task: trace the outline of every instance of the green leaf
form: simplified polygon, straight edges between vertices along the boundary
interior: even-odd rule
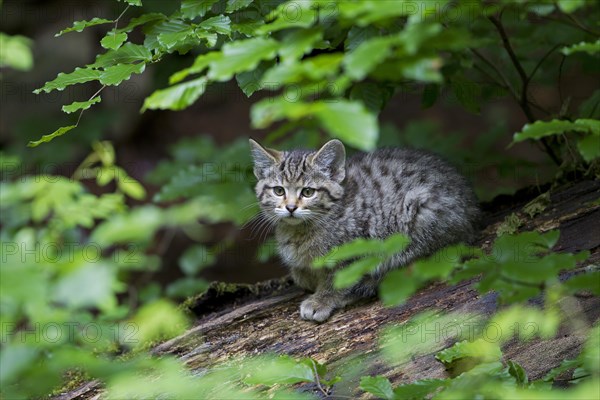
[[[585,52],[589,54],[589,55],[593,55],[597,54],[600,50],[600,39],[595,42],[583,42],[569,46],[564,47],[560,50],[564,55],[568,56],[574,53],[581,52]]]
[[[97,96],[87,101],[81,102],[73,102],[73,103],[69,105],[65,105],[62,107],[62,111],[68,114],[72,113],[79,110],[86,110],[92,106],[94,104],[101,102],[101,96]]]
[[[256,385],[260,384],[270,386],[278,384],[293,384],[303,382],[315,382],[315,376],[313,368],[304,362],[299,362],[288,356],[281,356],[279,357],[262,357],[251,360],[243,369],[249,374],[243,379],[246,384]]]
[[[137,208],[126,214],[116,214],[106,221],[100,224],[92,233],[91,240],[101,246],[108,246],[119,243],[142,243],[150,241],[154,236],[155,229],[158,229],[163,222],[163,215],[158,207],[152,206],[142,206]]]
[[[334,282],[334,288],[339,289],[350,287],[359,281],[363,276],[377,268],[381,263],[381,257],[371,256],[373,257],[367,257],[356,261],[335,273]]]
[[[301,83],[305,81],[317,81],[328,78],[334,79],[343,56],[339,53],[326,54],[318,55],[293,64],[287,64],[281,63],[269,69],[262,78],[262,86],[266,87],[270,90],[275,90],[286,84],[290,84]],[[316,89],[306,89],[300,88],[300,96],[307,97],[306,95],[302,95],[302,91],[308,92]],[[333,92],[340,92],[335,83],[333,85]]]
[[[261,82],[266,71],[273,66],[273,62],[265,61],[260,63],[256,69],[252,71],[246,71],[241,73],[237,73],[235,77],[239,87],[246,96],[249,97],[255,92],[263,88]]]
[[[563,12],[569,14],[586,5],[586,0],[559,0],[557,1],[559,9]]]
[[[262,35],[285,29],[296,27],[305,29],[311,27],[318,20],[317,9],[312,2],[304,1],[300,2],[285,2],[279,5],[270,15],[274,15],[274,20],[267,24],[260,26],[255,30],[255,34]]]
[[[389,380],[382,376],[377,376],[373,377],[369,376],[362,376],[360,382],[360,389],[373,395],[379,398],[392,400],[395,398],[393,389],[391,384]]]
[[[348,33],[346,40],[344,42],[344,46],[347,52],[352,52],[364,42],[379,35],[379,30],[372,26],[361,27],[357,26],[353,26]]]
[[[529,381],[527,373],[522,366],[511,360],[507,361],[508,370],[509,374],[514,377],[517,383],[521,387],[525,387]]]
[[[119,48],[127,39],[127,34],[123,32],[119,33],[112,31],[107,33],[105,37],[101,41],[101,46],[106,49],[110,49],[115,50]]]
[[[59,280],[54,290],[53,300],[73,308],[90,307],[99,307],[101,308],[112,305],[116,300],[112,288],[114,284],[116,270],[107,265],[95,263],[90,263],[70,273]]]
[[[124,193],[128,196],[134,199],[139,200],[143,200],[146,196],[146,192],[143,186],[139,182],[134,179],[130,177],[122,170],[122,174],[116,175],[118,176],[117,183],[118,188]]]
[[[0,67],[8,66],[8,67],[24,71],[30,70],[33,66],[33,55],[31,49],[33,43],[32,40],[26,37],[18,35],[10,36],[0,32]]]
[[[209,18],[201,22],[198,26],[204,29],[216,32],[216,33],[223,34],[227,35],[231,33],[231,19],[227,16],[220,15],[213,17]]]
[[[582,365],[582,361],[578,359],[564,359],[559,366],[554,368],[547,373],[542,379],[544,381],[552,381],[559,376],[565,372],[569,370],[574,369]]]
[[[581,104],[578,111],[580,116],[585,118],[594,119],[600,119],[600,90],[595,90],[593,94],[584,101]]]
[[[324,256],[316,258],[313,262],[314,268],[333,267],[339,264],[340,262],[354,258],[367,255],[383,255],[384,250],[383,241],[376,239],[359,238],[352,241],[333,248],[329,253]]]
[[[140,0],[118,0],[124,2],[131,6],[142,6],[142,1]]]
[[[110,50],[103,54],[97,56],[96,61],[92,64],[88,65],[88,67],[97,68],[106,68],[106,67],[118,64],[131,64],[140,61],[149,62],[152,58],[152,53],[144,46],[131,43],[125,43],[123,46],[116,50]]]
[[[210,63],[210,69],[208,75],[209,79],[217,81],[226,81],[230,79],[237,73],[255,69],[260,61],[274,58],[279,45],[275,40],[268,38],[254,38],[252,39],[230,42],[224,45],[222,49],[222,57],[214,59]]]
[[[180,268],[186,275],[191,276],[195,275],[205,267],[213,264],[216,260],[215,255],[211,253],[206,246],[199,245],[195,245],[188,248],[179,259],[179,264]]]
[[[185,277],[177,280],[171,283],[167,286],[166,293],[169,298],[185,298],[196,295],[205,291],[210,285],[203,279],[189,277]]]
[[[50,134],[42,136],[41,138],[36,141],[30,141],[27,146],[30,147],[36,147],[42,143],[51,141],[52,140],[56,137],[64,135],[64,134],[73,129],[77,127],[77,125],[72,125],[70,126],[62,127]]]
[[[363,42],[353,51],[346,54],[343,62],[345,70],[348,76],[355,80],[361,80],[366,76],[378,65],[390,56],[392,52],[392,45],[398,40],[397,35],[393,37],[376,37]]]
[[[429,394],[441,387],[445,387],[451,384],[451,380],[445,379],[424,379],[422,380],[418,380],[412,383],[400,385],[394,389],[394,398],[399,400],[412,399],[418,400],[426,398],[429,398]]]
[[[203,17],[212,7],[219,0],[182,0],[181,5],[181,12],[183,16],[187,18],[192,19],[198,16]]]
[[[135,336],[126,338],[128,339],[124,344],[133,347],[140,348],[150,342],[160,339],[168,339],[184,332],[188,325],[188,321],[183,312],[170,302],[165,300],[159,300],[152,303],[147,304],[140,308],[130,323],[136,328],[133,332]]]
[[[382,111],[387,102],[392,96],[394,93],[394,89],[389,86],[372,82],[360,82],[353,87],[350,93],[350,100],[358,100],[364,104],[372,113],[378,113]]]
[[[283,64],[290,64],[301,59],[303,55],[308,54],[318,42],[322,40],[323,32],[317,28],[295,30],[285,36],[281,42],[281,46],[279,50],[279,54]]]
[[[540,138],[557,134],[561,134],[566,132],[575,131],[600,135],[600,121],[591,119],[579,119],[573,122],[564,120],[555,120],[549,121],[538,121],[524,126],[521,132],[515,133],[513,137],[513,143],[523,141],[527,139],[540,139]]]
[[[589,135],[583,138],[582,138],[577,141],[577,147],[584,160],[590,162],[600,157],[600,135]]]
[[[164,14],[160,13],[147,13],[135,18],[132,18],[128,24],[125,27],[117,29],[117,32],[121,33],[122,32],[129,32],[138,26],[143,25],[149,22],[152,22],[160,20],[165,20],[168,18]]]
[[[252,123],[255,128],[265,128],[273,122],[286,117],[291,120],[297,120],[310,116],[315,116],[331,136],[339,138],[347,144],[363,150],[372,150],[377,142],[378,132],[377,119],[360,103],[339,99],[327,101],[318,101],[311,103],[291,102],[281,97],[276,99],[267,99],[254,104],[251,111]]]
[[[32,365],[41,349],[41,346],[38,348],[27,345],[24,343],[18,343],[12,344],[3,345],[2,353],[0,355],[0,383],[4,388],[7,383],[13,383],[15,378],[17,378],[20,373],[28,369]]]
[[[347,144],[362,150],[369,151],[375,148],[379,134],[377,120],[376,116],[368,111],[361,103],[342,100],[338,100],[334,102],[324,102],[314,103],[314,114],[331,135],[340,139]]]
[[[495,331],[504,333],[498,339],[498,343],[502,344],[510,340],[515,336],[519,340],[524,342],[529,341],[537,337],[544,339],[549,339],[554,337],[561,322],[559,315],[551,310],[546,310],[542,311],[535,308],[518,305],[514,305],[504,309],[495,314],[488,324]]]
[[[399,269],[388,272],[381,282],[379,290],[379,295],[381,300],[385,306],[396,306],[402,304],[419,288],[421,281],[415,277],[410,275],[406,269]]]
[[[575,293],[581,291],[589,291],[595,295],[600,297],[600,271],[596,271],[592,272],[585,272],[570,278],[563,284],[571,293]]]
[[[400,233],[397,233],[390,236],[383,241],[382,246],[382,251],[388,258],[400,252],[405,249],[410,242],[410,238],[404,234]]]
[[[221,52],[214,51],[208,53],[199,55],[191,66],[175,73],[169,78],[169,83],[172,85],[181,81],[191,74],[196,74],[200,73],[209,66],[210,63],[217,60],[222,58],[223,56]]]
[[[134,73],[139,74],[144,72],[145,68],[145,64],[144,62],[136,64],[118,64],[107,68],[102,73],[100,77],[100,82],[105,85],[119,85],[122,81],[130,79],[131,75]]]
[[[204,76],[196,79],[169,87],[169,88],[158,90],[145,99],[144,104],[141,111],[143,112],[148,109],[160,109],[181,110],[186,108],[195,102],[205,91],[207,84],[207,80]]]
[[[100,79],[101,71],[87,68],[76,68],[72,73],[59,73],[55,79],[45,83],[45,85],[41,88],[34,90],[33,93],[38,94],[42,92],[48,93],[54,90],[62,91],[68,86]]]
[[[466,340],[456,343],[452,346],[436,354],[436,359],[437,359],[445,364],[451,364],[456,361],[463,358],[474,358],[478,360],[482,363],[497,361],[502,359],[502,353],[498,344],[482,339],[478,339],[474,341],[468,341]]]
[[[87,21],[78,21],[74,22],[73,26],[65,29],[61,31],[54,36],[58,37],[66,33],[74,31],[81,32],[88,27],[97,25],[111,23],[115,21],[96,17],[91,20]]]
[[[231,13],[244,8],[251,4],[255,0],[227,0],[226,13]]]
[[[171,50],[179,47],[185,44],[186,40],[194,34],[194,28],[190,25],[185,25],[181,29],[174,32],[161,33],[157,36],[158,42],[168,50]]]

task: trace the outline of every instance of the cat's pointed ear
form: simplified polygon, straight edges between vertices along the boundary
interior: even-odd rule
[[[249,139],[252,157],[254,161],[254,172],[255,176],[259,179],[263,178],[266,174],[266,171],[274,165],[279,164],[282,159],[282,152],[272,149],[265,148],[253,139]]]
[[[327,171],[332,179],[340,182],[344,180],[345,176],[345,159],[346,157],[345,148],[342,142],[336,139],[334,139],[329,141],[325,144],[312,156],[311,163],[317,168]]]

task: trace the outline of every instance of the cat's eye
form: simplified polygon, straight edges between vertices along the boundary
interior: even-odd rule
[[[275,195],[279,196],[283,196],[285,194],[285,190],[284,188],[280,186],[275,186],[277,187],[273,187],[273,191]]]
[[[302,188],[301,194],[302,196],[308,198],[312,197],[315,193],[315,189],[306,187],[308,188]]]

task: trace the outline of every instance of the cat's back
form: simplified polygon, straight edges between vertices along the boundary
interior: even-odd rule
[[[435,154],[427,151],[407,148],[383,148],[370,153],[358,153],[347,160],[347,177],[349,182],[353,181],[358,184],[356,188],[362,195],[367,194],[376,195],[380,197],[385,197],[389,196],[396,197],[405,193],[409,190],[417,188],[435,190],[468,189],[468,184],[465,178],[450,164]]]
[[[456,228],[463,231],[474,224],[478,214],[477,200],[466,178],[458,172],[456,168],[435,154],[427,151],[405,148],[383,148],[370,153],[359,153],[347,159],[345,207],[350,210],[354,218],[362,221],[364,236],[385,236],[398,231],[407,231],[419,223],[423,226],[433,224],[435,220],[446,229]]]

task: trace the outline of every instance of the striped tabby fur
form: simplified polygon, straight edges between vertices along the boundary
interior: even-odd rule
[[[263,217],[275,223],[278,251],[297,285],[314,293],[301,303],[300,314],[303,319],[321,322],[329,318],[333,311],[360,298],[375,295],[380,280],[388,270],[406,265],[417,258],[428,255],[441,248],[454,243],[471,241],[476,233],[476,222],[479,211],[476,198],[466,180],[450,165],[431,153],[410,149],[391,148],[377,150],[371,153],[359,153],[346,160],[344,145],[338,140],[331,140],[318,151],[297,150],[281,151],[265,148],[251,139],[250,143],[254,162],[254,172],[257,178],[256,191]],[[407,248],[352,288],[341,290],[333,289],[333,269],[311,269],[312,259],[327,253],[331,248],[359,237],[382,239],[399,232],[406,233],[412,240]]]

